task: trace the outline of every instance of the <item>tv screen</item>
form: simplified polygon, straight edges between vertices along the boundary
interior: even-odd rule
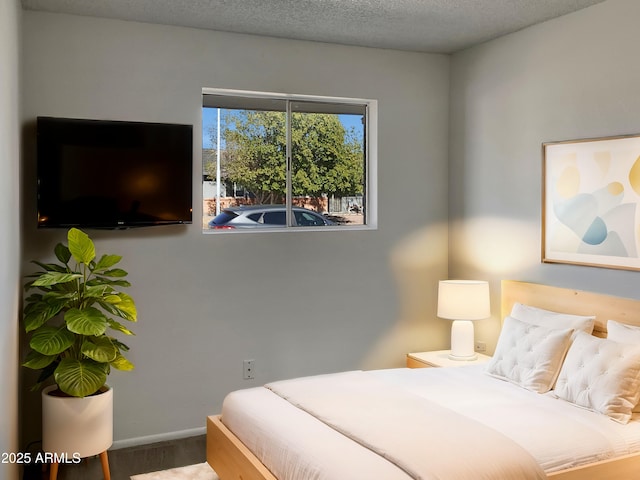
[[[192,222],[192,126],[188,125],[37,117],[37,166],[38,188],[37,206],[39,227],[58,227],[121,228],[169,224],[186,224]]]

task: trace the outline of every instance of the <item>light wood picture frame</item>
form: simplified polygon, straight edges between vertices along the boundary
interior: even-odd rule
[[[542,261],[546,263],[561,263],[630,270],[640,270],[640,134],[622,136],[543,143],[542,248]]]

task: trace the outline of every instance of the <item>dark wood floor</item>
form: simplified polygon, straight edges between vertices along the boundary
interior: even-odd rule
[[[109,463],[112,480],[129,480],[131,475],[145,473],[199,463],[206,461],[206,435],[193,437],[109,451]],[[99,457],[83,459],[80,464],[63,464],[59,465],[58,480],[102,480],[103,476]],[[25,470],[22,480],[48,480],[49,476],[48,472],[42,472],[42,467],[34,465],[31,470]]]

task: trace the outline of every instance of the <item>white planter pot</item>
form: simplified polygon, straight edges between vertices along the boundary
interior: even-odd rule
[[[106,391],[100,394],[83,398],[69,397],[58,397],[47,394],[58,387],[54,385],[43,389],[42,395],[43,451],[65,455],[71,458],[74,454],[82,458],[97,455],[107,450],[113,444],[113,391],[111,387]]]

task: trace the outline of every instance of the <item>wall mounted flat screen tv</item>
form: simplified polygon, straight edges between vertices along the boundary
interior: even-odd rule
[[[173,224],[190,224],[192,220],[192,125],[37,117],[37,179],[38,183],[37,206],[39,227],[54,227],[121,228]]]

